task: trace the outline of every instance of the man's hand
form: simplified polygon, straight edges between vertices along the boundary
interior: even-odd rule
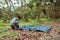
[[[14,23],[12,25],[14,29],[17,29]]]

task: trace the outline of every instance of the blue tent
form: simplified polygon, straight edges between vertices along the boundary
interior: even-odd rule
[[[51,30],[51,26],[21,26],[20,28],[24,30],[28,30],[29,32],[29,30],[33,31],[37,31],[48,32]]]

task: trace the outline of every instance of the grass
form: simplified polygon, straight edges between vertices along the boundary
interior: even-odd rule
[[[0,33],[0,40],[3,40],[7,37],[11,37],[15,38],[16,35],[18,35],[18,32],[16,31],[12,32],[4,32]],[[10,28],[9,23],[7,23],[7,24],[2,21],[4,20],[1,20],[0,23],[0,32],[2,30],[6,30]],[[20,25],[19,23],[20,26],[29,25],[35,25],[39,23],[35,20],[30,20],[30,22],[26,22],[20,21]]]
[[[53,23],[54,21],[49,20],[51,19],[44,18],[40,18],[40,20],[33,20],[29,19],[29,22],[25,22],[21,20],[19,24],[20,26],[29,25],[37,25],[41,23]],[[4,30],[10,28],[9,23],[6,24],[6,22],[5,24],[3,20],[0,20],[0,30]]]
[[[4,40],[5,38],[12,37],[14,40],[15,38],[15,36],[18,35],[18,32],[16,31],[12,32],[6,32],[0,33],[0,40]]]
[[[20,26],[27,25],[37,25],[38,24],[37,20],[29,20],[29,22],[20,22]]]
[[[56,21],[44,18],[40,18],[39,22],[38,20],[29,20],[29,22],[26,22],[20,21],[19,25],[21,26],[28,25],[37,25],[41,23],[54,23]],[[0,38],[4,38],[10,36],[12,36],[14,38],[15,35],[18,35],[18,32],[14,31],[16,32],[4,32],[0,33]],[[5,24],[2,19],[0,22],[0,32],[2,30],[6,30],[10,28],[9,23]],[[60,19],[59,18],[59,20],[60,20]]]

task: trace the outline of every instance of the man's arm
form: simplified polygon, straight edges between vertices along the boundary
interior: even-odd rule
[[[14,23],[11,25],[15,28],[13,29],[17,29],[15,25],[15,23]]]

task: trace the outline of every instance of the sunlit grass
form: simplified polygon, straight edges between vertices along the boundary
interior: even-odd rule
[[[13,32],[4,32],[0,33],[0,39],[3,40],[6,38],[10,37],[14,39],[15,40],[16,36],[20,33],[16,31]]]

